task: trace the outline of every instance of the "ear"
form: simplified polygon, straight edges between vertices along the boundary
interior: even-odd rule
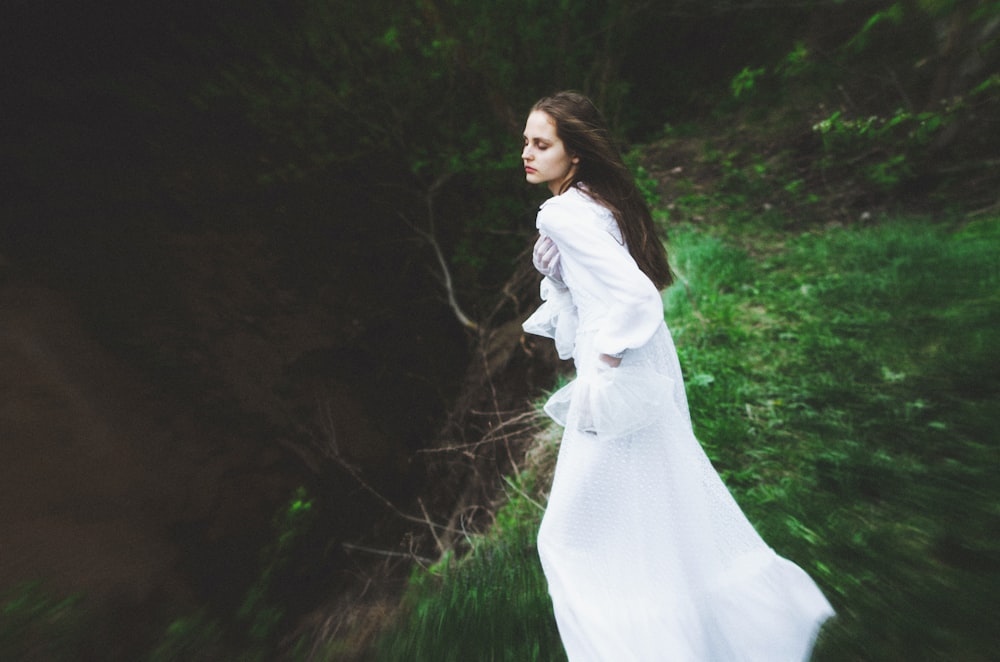
[[[575,164],[579,164],[580,160],[580,158],[576,156],[575,156],[571,158],[571,163]]]

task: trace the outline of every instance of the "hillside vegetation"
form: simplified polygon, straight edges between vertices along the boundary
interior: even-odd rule
[[[697,434],[726,483],[757,528],[776,550],[800,564],[818,581],[839,614],[824,630],[816,660],[989,660],[994,652],[990,603],[1000,585],[1000,533],[996,525],[998,451],[993,419],[1000,394],[1000,340],[1000,218],[937,220],[897,215],[850,226],[817,223],[805,230],[775,232],[773,216],[731,222],[722,213],[710,222],[672,227],[670,247],[680,282],[664,293],[665,316],[677,341]],[[395,625],[378,643],[379,660],[563,660],[534,544],[560,433],[552,423],[543,426],[519,471],[508,479],[504,501],[489,532],[469,539],[470,552],[460,560],[449,554],[434,567],[416,568]]]
[[[630,152],[629,160],[664,232],[678,282],[664,293],[664,315],[678,345],[697,435],[725,482],[765,540],[816,578],[838,612],[821,636],[815,660],[988,660],[994,655],[989,605],[1000,586],[1000,529],[995,525],[1000,489],[992,476],[1000,458],[993,418],[1000,396],[1000,217],[982,180],[958,186],[920,189],[909,161],[930,158],[927,117],[868,118],[865,127],[841,121],[837,112],[824,121],[794,105],[738,104],[719,117],[664,127],[657,139]],[[562,432],[539,411],[546,396],[539,393],[532,418],[535,434],[522,462],[502,482],[493,525],[432,565],[415,567],[399,610],[370,653],[378,660],[564,660],[534,543]],[[891,143],[902,148],[913,150],[883,160]]]

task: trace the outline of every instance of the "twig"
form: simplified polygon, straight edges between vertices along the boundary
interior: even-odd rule
[[[969,212],[967,215],[968,218],[973,218],[977,216],[984,215],[995,211],[1000,210],[1000,197],[994,203],[986,207]]]
[[[488,432],[478,441],[441,447],[417,449],[416,453],[435,453],[452,452],[473,450],[483,445],[517,436],[530,427],[537,427],[534,422],[541,418],[540,414],[532,409],[502,421]],[[530,421],[525,427],[500,435],[499,431],[526,420]],[[473,412],[488,415],[484,412]]]
[[[545,512],[545,506],[539,503],[518,487],[509,476],[504,476],[504,480],[508,486],[533,505],[538,508],[541,512]]]
[[[437,538],[434,528],[451,533],[457,533],[459,532],[446,526],[435,523],[429,520],[409,515],[402,511],[394,504],[369,484],[364,479],[356,469],[337,455],[333,459],[349,473],[361,487],[398,516],[408,521],[423,524],[427,524],[431,529],[432,534]]]
[[[490,389],[494,412],[499,427],[503,427],[503,418],[500,411],[498,396],[496,388],[494,384],[484,343],[480,341],[480,352],[483,364],[484,373],[486,377]],[[516,464],[509,444],[509,440],[506,435],[502,438],[510,465],[516,467]]]
[[[419,561],[426,564],[435,564],[436,560],[414,554],[411,552],[399,552],[368,547],[344,542],[340,544],[344,549],[352,551],[359,551],[394,558],[404,558]]]
[[[884,67],[889,75],[893,85],[902,98],[904,104],[908,112],[913,112],[914,107],[908,95],[900,82],[895,70],[886,64]]]
[[[449,306],[460,323],[465,327],[472,330],[479,330],[479,325],[469,317],[462,309],[455,294],[453,282],[449,267],[440,246],[433,233],[433,226],[431,222],[431,230],[428,231],[418,227],[407,219],[404,215],[400,214],[401,218],[409,225],[411,229],[424,239],[431,247],[436,257],[441,274],[441,281],[444,288]]]
[[[466,522],[473,522],[473,517],[467,517],[466,512],[471,510],[473,513],[478,510],[482,510],[490,517],[491,522],[487,527],[492,527],[496,522],[496,516],[494,511],[488,508],[476,504],[472,504],[460,510],[457,514],[459,522],[467,543],[471,543],[473,533],[469,532],[466,528]]]
[[[418,498],[418,503],[423,514],[432,536],[434,539],[439,551],[443,554],[445,552],[446,548],[437,534],[422,500]]]
[[[838,91],[840,91],[846,101],[848,106],[852,108],[858,108],[854,102],[843,85],[839,84],[837,86]]]
[[[435,223],[434,198],[438,192],[452,177],[454,173],[444,173],[432,182],[423,195],[426,207],[428,229],[423,229],[411,222],[403,213],[399,214],[403,221],[430,245],[436,257],[441,274],[441,281],[444,288],[449,306],[460,323],[465,327],[472,330],[479,330],[479,325],[463,311],[457,299],[450,270],[447,261],[435,235]]]
[[[428,525],[434,539],[441,545],[436,529],[451,533],[460,533],[446,526],[431,521],[421,502],[424,518],[415,517],[404,512],[365,480],[358,468],[346,460],[340,453],[336,442],[335,429],[329,407],[325,402],[318,403],[321,417],[320,424],[327,438],[326,443],[314,441],[313,445],[321,450],[325,456],[332,460],[348,472],[351,476],[361,487],[392,512],[407,521]]]

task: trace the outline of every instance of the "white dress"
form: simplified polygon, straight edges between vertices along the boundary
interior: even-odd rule
[[[565,428],[549,501],[538,536],[538,547],[562,641],[571,662],[669,661],[674,662],[798,662],[808,659],[819,627],[834,611],[812,580],[801,568],[776,554],[757,534],[722,482],[693,434],[678,358],[663,316],[661,296],[627,251],[612,215],[575,187],[543,204],[536,219],[540,234],[550,237],[559,249],[562,283],[546,276],[540,288],[544,303],[524,324],[525,331],[554,339],[561,358],[573,357],[578,377],[551,397],[544,409]],[[597,356],[625,352],[619,368],[606,367]]]

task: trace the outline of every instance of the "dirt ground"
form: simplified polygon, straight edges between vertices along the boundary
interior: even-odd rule
[[[255,516],[258,520],[267,485],[248,486],[240,467],[247,463],[234,446],[194,436],[194,424],[156,400],[155,392],[93,339],[66,297],[45,287],[7,284],[0,286],[0,433],[5,457],[0,464],[0,595],[8,595],[30,582],[42,580],[45,592],[55,598],[81,594],[88,614],[99,620],[120,622],[120,627],[145,628],[147,637],[166,624],[161,621],[185,605],[196,604],[196,585],[182,562],[184,541],[176,532],[186,522],[210,529],[214,521],[240,527]]]

